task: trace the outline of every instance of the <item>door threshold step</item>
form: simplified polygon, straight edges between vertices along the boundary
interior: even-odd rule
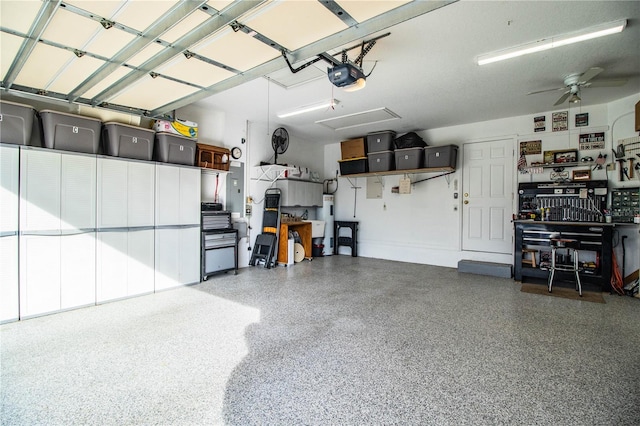
[[[458,263],[458,272],[475,274],[480,275],[494,276],[504,278],[512,278],[512,265],[508,264],[471,260],[460,260]]]

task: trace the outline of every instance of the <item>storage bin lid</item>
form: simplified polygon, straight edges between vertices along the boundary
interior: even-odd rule
[[[421,151],[425,149],[424,147],[413,147],[409,148],[395,149],[395,152],[410,151]]]
[[[384,130],[382,131],[371,132],[366,135],[368,136],[380,134],[391,134],[395,135],[396,133],[395,131],[391,130]]]
[[[99,122],[101,123],[101,120],[97,118],[80,115],[76,114],[60,112],[61,111],[47,110],[40,110],[40,114],[53,114],[62,115],[70,117],[84,119]]]
[[[338,162],[347,162],[361,160],[365,160],[367,159],[366,155],[365,157],[361,157],[346,159],[338,160]]]
[[[151,133],[155,133],[155,131],[154,130],[141,127],[117,122],[106,122],[105,121],[104,126],[115,126],[129,128],[133,129],[147,132]]]
[[[193,143],[196,144],[196,141],[192,138],[191,138],[174,133],[168,132],[157,132],[155,133],[156,137],[164,136],[165,137],[171,137],[185,140]]]
[[[15,102],[3,100],[0,100],[0,105],[3,104],[5,104],[20,107],[27,108],[31,109],[35,111],[35,110],[36,109],[29,105],[17,103]]]

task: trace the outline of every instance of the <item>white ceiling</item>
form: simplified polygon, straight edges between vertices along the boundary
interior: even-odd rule
[[[640,92],[640,1],[461,1],[353,0],[195,0],[179,2],[166,0],[69,0],[65,1],[1,0],[0,7],[2,97],[49,98],[157,117],[194,102],[201,107],[218,109],[253,122],[268,123],[272,129],[282,125],[298,138],[325,143],[384,129],[405,132],[549,111],[562,91],[526,96],[527,92],[562,86],[563,76],[597,66],[606,69],[596,79],[627,78],[629,83],[620,87],[584,89],[582,106],[604,103]],[[284,48],[296,66],[325,51],[340,57],[340,50],[389,32],[364,58],[364,73],[373,71],[364,90],[348,93],[331,85],[326,76],[327,62],[321,61],[294,75],[289,71],[279,49]],[[478,55],[620,19],[627,19],[627,28],[620,34],[480,67],[474,61]],[[336,108],[278,120],[276,113],[334,97],[341,102]],[[401,117],[378,124],[341,129],[336,123],[358,123],[356,116],[377,116]],[[330,11],[322,4],[339,5],[352,19],[345,20]],[[229,24],[236,20],[244,27],[235,32]],[[113,26],[107,30],[99,21],[108,20]],[[277,82],[299,83],[287,89]],[[359,50],[351,50],[348,57],[352,60]],[[189,60],[184,53],[196,55]]]
[[[585,71],[592,66],[606,69],[594,79],[627,78],[628,83],[620,87],[585,88],[581,93],[583,106],[605,103],[635,94],[640,93],[640,1],[459,1],[388,29],[390,35],[378,41],[365,58],[364,71],[368,73],[377,59],[377,64],[363,90],[347,93],[331,84],[325,74],[327,63],[322,61],[314,65],[323,70],[322,78],[288,89],[264,78],[254,80],[197,102],[197,106],[219,109],[255,122],[266,123],[268,115],[271,130],[284,125],[294,136],[314,142],[327,143],[363,135],[371,131],[391,129],[400,133],[568,108],[552,106],[564,92],[560,91],[526,96],[532,91],[562,87],[564,75]],[[479,67],[474,60],[479,55],[608,22],[627,18],[627,26],[623,33]],[[315,121],[373,110],[386,108],[400,115],[400,119],[336,131]],[[334,110],[318,111],[279,120],[277,113],[334,97],[341,102]]]

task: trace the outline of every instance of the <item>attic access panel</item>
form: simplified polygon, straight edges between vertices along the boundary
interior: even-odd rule
[[[382,107],[375,109],[357,113],[316,121],[315,123],[328,127],[336,131],[348,129],[356,127],[370,125],[382,122],[394,120],[400,118],[400,116],[387,108]]]

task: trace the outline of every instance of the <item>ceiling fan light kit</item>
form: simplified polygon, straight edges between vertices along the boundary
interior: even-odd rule
[[[625,19],[598,25],[574,32],[543,39],[495,52],[478,56],[477,61],[478,65],[484,65],[521,56],[588,40],[613,34],[622,32],[626,26],[627,21]]]

